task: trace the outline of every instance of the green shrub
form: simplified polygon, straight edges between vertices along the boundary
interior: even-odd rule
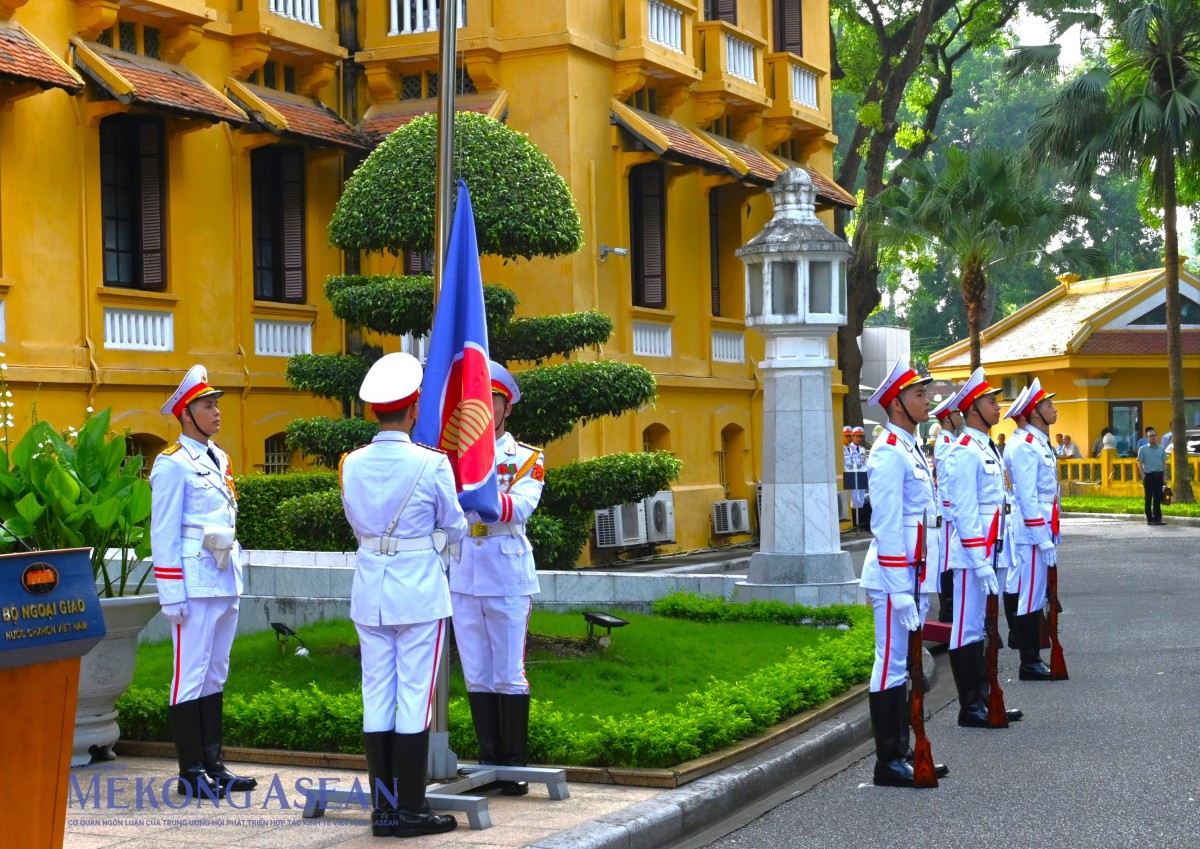
[[[568,357],[572,352],[587,347],[595,348],[605,343],[612,335],[613,323],[609,316],[596,310],[567,314],[519,318],[494,330],[489,326],[489,349],[492,359],[504,363],[515,360],[537,364],[554,356]]]
[[[335,315],[353,326],[362,327],[384,334],[422,336],[430,331],[433,317],[433,280],[426,276],[343,276],[330,278],[326,285],[326,292]],[[489,335],[497,332],[511,321],[518,303],[517,295],[500,285],[485,284],[483,288]]]
[[[576,426],[607,415],[615,416],[650,403],[656,398],[656,385],[653,375],[640,365],[610,361],[588,362],[573,361],[560,364],[541,367],[513,375],[522,392],[522,401],[515,405],[506,427],[524,441],[542,445],[568,435]]]
[[[290,450],[297,451],[330,469],[336,468],[343,454],[370,442],[378,431],[378,423],[358,417],[333,419],[323,416],[310,419],[296,419],[288,423],[286,430],[287,445]]]
[[[338,489],[337,474],[332,472],[308,472],[302,473],[242,475],[235,478],[239,508],[237,523],[237,538],[245,549],[287,550],[295,547],[295,541],[279,519],[279,507],[284,501],[305,494]]]
[[[496,120],[474,113],[458,112],[454,121],[456,173],[469,186],[480,252],[512,259],[570,254],[582,247],[582,232],[579,216],[566,181],[557,174],[550,159],[521,133]],[[359,165],[345,187],[329,227],[330,242],[346,250],[387,251],[397,255],[409,250],[425,251],[433,248],[434,229],[437,117],[425,116],[413,120],[390,135]]]
[[[573,462],[547,471],[541,504],[547,511],[556,515],[572,510],[587,513],[613,505],[632,503],[669,488],[671,482],[677,479],[682,470],[682,462],[667,452],[650,452],[613,454]]]
[[[588,538],[592,522],[592,514],[581,511],[569,510],[557,516],[539,508],[531,516],[526,525],[526,532],[532,546],[537,570],[571,570],[575,568]]]
[[[340,490],[334,489],[289,498],[279,505],[278,514],[280,522],[297,550],[345,552],[355,551],[359,545],[344,514]]]
[[[286,378],[290,386],[300,391],[307,391],[318,397],[336,400],[346,405],[352,404],[358,397],[358,391],[371,363],[364,357],[352,355],[328,354],[300,354],[289,357],[286,368]]]

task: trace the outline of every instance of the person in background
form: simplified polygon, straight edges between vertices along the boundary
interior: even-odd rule
[[[1078,447],[1072,440],[1071,435],[1064,435],[1061,451],[1058,455],[1060,459],[1082,459],[1081,453]]]
[[[1064,446],[1064,435],[1061,433],[1055,433],[1055,442],[1054,453],[1056,457],[1061,457]]]
[[[1165,525],[1162,519],[1161,504],[1165,465],[1165,450],[1158,442],[1156,430],[1149,427],[1145,430],[1147,442],[1137,451],[1137,463],[1144,489],[1144,507],[1147,523],[1151,525]]]
[[[1091,455],[1093,459],[1099,458],[1104,447],[1104,438],[1112,433],[1111,428],[1106,427],[1101,430],[1100,434],[1094,442],[1092,446]]]
[[[1002,433],[995,438],[997,449],[1000,455],[1003,456],[1006,446],[1006,435]]]
[[[1148,444],[1149,440],[1149,433],[1153,428],[1148,427],[1143,431],[1143,435],[1137,441],[1134,448],[1134,455],[1142,447]]]

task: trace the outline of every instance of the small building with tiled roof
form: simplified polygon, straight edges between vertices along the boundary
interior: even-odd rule
[[[1165,268],[1082,281],[1070,273],[1059,276],[1060,285],[981,332],[981,361],[991,384],[1004,386],[1003,398],[1010,399],[1036,375],[1048,392],[1055,392],[1059,418],[1051,432],[1070,434],[1086,458],[1102,428],[1111,427],[1116,435],[1119,453],[1127,454],[1136,443],[1135,433],[1151,425],[1163,434],[1170,430],[1170,404],[1168,388],[1165,289]],[[1183,267],[1180,274],[1183,325],[1182,338],[1187,427],[1200,427],[1200,278]],[[962,380],[970,373],[969,340],[964,340],[929,356],[929,371],[937,379]]]

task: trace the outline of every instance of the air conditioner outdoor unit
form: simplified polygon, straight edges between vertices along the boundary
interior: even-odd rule
[[[674,514],[673,493],[668,490],[659,492],[643,500],[645,510],[646,528],[646,541],[652,543],[672,542],[676,541]]]
[[[750,532],[750,526],[748,510],[748,503],[746,499],[733,499],[735,500],[719,501],[714,503],[712,509],[712,521],[715,535],[726,535]]]
[[[646,544],[646,506],[644,501],[630,504],[617,505],[594,512],[596,541],[597,548],[618,548]]]

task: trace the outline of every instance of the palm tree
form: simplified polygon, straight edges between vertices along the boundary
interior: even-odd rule
[[[902,180],[881,194],[865,211],[879,245],[907,254],[927,253],[932,249],[953,260],[967,312],[972,370],[980,365],[980,333],[984,314],[990,268],[1005,259],[1031,253],[1049,253],[1094,268],[1103,267],[1105,257],[1101,250],[1084,248],[1076,241],[1049,252],[1044,247],[1076,219],[1091,219],[1093,212],[1088,201],[1062,200],[1030,176],[1016,155],[988,148],[969,153],[956,149],[945,151],[945,166],[938,172],[929,161],[907,161],[896,170]]]
[[[1200,3],[1195,0],[1138,0],[1116,4],[1120,17],[1105,56],[1064,87],[1056,99],[1040,110],[1028,132],[1030,162],[1047,162],[1067,167],[1077,187],[1087,188],[1096,174],[1109,170],[1141,175],[1146,198],[1163,210],[1165,258],[1168,371],[1173,434],[1186,434],[1183,379],[1178,239],[1176,213],[1182,176],[1194,187],[1200,180]],[[1010,74],[1057,70],[1057,47],[1035,47],[1016,50],[1010,63]],[[1174,451],[1175,495],[1180,502],[1194,502],[1186,451]]]

